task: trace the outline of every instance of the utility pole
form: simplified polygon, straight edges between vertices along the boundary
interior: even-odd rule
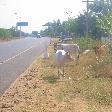
[[[20,37],[19,38],[21,39],[21,25],[20,28],[20,36],[19,34]],[[21,22],[21,17],[19,17],[19,22]]]
[[[93,1],[85,0],[87,1],[83,1],[81,2],[86,2],[87,11],[86,24],[86,37],[88,37],[88,33],[90,32],[88,32],[89,24],[89,3],[95,2]]]
[[[21,38],[21,27],[20,25],[19,37],[20,40]],[[19,22],[21,22],[21,17],[19,17]]]

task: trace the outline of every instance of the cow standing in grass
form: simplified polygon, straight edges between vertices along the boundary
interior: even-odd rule
[[[106,45],[101,45],[103,46],[97,46],[93,47],[94,51],[98,58],[102,58],[100,57],[106,55],[108,50]]]
[[[57,50],[55,54],[55,64],[57,65],[58,69],[58,75],[61,74],[65,75],[64,74],[64,64],[68,62],[74,61],[74,60],[70,55],[69,53],[64,51],[65,50]],[[63,72],[60,71],[60,68],[63,68]]]
[[[64,50],[65,52],[69,52],[71,54],[75,54],[76,62],[76,66],[78,63],[79,59],[80,49],[78,45],[76,44],[59,44],[55,43],[54,46],[54,51],[56,52],[58,50]]]

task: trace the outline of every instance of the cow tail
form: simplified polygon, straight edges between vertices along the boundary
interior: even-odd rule
[[[77,58],[79,61],[80,55],[80,47],[78,50],[78,54]]]
[[[80,56],[80,49],[78,49],[78,52],[76,65],[78,64]]]

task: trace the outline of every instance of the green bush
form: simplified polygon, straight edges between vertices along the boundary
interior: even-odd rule
[[[10,37],[11,37],[11,35],[10,30],[2,28],[0,28],[0,39],[6,39]]]
[[[80,47],[82,53],[83,51],[88,49],[92,49],[93,46],[94,48],[94,46],[102,44],[103,43],[99,40],[96,40],[90,37],[79,37],[81,38],[76,38],[74,39],[74,43],[77,43]]]
[[[81,38],[76,38],[74,39],[74,43],[77,43],[80,47],[82,51],[87,50],[85,49],[90,49],[92,46],[93,39],[92,38],[80,37]]]

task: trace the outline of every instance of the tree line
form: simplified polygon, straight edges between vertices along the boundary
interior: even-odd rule
[[[13,38],[11,39],[18,38],[20,35],[20,29],[19,31],[16,27],[12,26],[10,29],[0,28],[0,39],[10,39]],[[21,36],[25,36],[23,37],[29,36],[29,34],[22,31],[21,32]]]
[[[95,39],[98,38],[100,39],[103,36],[110,36],[111,38],[112,32],[112,1],[110,0],[94,0],[94,2],[89,4],[88,9],[89,7],[88,18],[88,32],[89,36],[95,38]],[[67,21],[60,22],[60,19],[59,19],[55,21],[55,20],[51,22],[46,23],[44,26],[46,26],[46,29],[41,31],[41,35],[45,36],[49,36],[53,37],[55,36],[57,37],[63,35],[70,36],[81,37],[85,37],[87,32],[86,28],[87,26],[87,13],[84,9],[83,13],[81,13],[77,16],[79,17],[69,17]]]

